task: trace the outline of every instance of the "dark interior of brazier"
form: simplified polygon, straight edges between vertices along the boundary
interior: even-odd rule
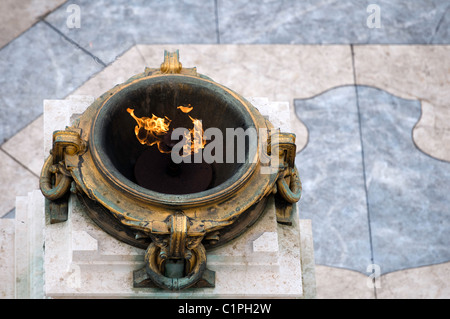
[[[108,100],[103,122],[105,133],[102,138],[102,145],[113,166],[126,178],[146,189],[165,194],[189,194],[208,190],[220,185],[230,179],[245,163],[234,162],[226,163],[227,153],[231,149],[226,147],[226,128],[241,128],[245,130],[253,124],[250,117],[243,108],[228,92],[208,82],[187,78],[171,76],[149,81],[141,81],[131,89],[123,90],[117,93]],[[173,146],[181,140],[171,140],[171,131],[177,128],[193,129],[193,119],[201,120],[203,130],[214,127],[219,129],[223,135],[223,143],[215,143],[215,147],[222,146],[222,163],[195,159],[196,154],[190,154],[190,163],[186,158],[180,163],[175,163],[172,159],[170,151]],[[168,133],[160,135],[161,139],[161,146],[141,144],[135,133],[136,121],[126,109],[132,109],[135,116],[139,118],[157,116],[155,117],[170,119],[170,129]],[[245,158],[248,163],[248,138],[245,144]],[[234,143],[232,150],[236,155],[238,143]],[[161,148],[169,152],[160,152]],[[213,141],[206,141],[206,146]]]

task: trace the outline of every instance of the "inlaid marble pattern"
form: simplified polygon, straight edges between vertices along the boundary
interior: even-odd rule
[[[42,100],[48,98],[63,98],[84,82],[93,74],[101,70],[102,66],[97,63],[87,54],[74,46],[44,23],[40,22],[20,37],[5,47],[0,52],[0,69],[2,73],[0,80],[0,109],[1,113],[0,120],[0,145],[42,114]]]
[[[112,62],[119,56],[136,44],[191,43],[217,43],[215,9],[214,0],[198,1],[191,0],[187,1],[177,0],[154,1],[132,0],[117,0],[108,2],[83,0],[76,0],[67,2],[44,19],[64,34],[107,64]],[[66,23],[71,11],[67,12],[67,7],[72,4],[78,5],[80,13],[80,28],[68,28]]]
[[[450,261],[449,219],[450,201],[447,194],[450,187],[450,163],[434,159],[418,149],[412,141],[412,131],[420,116],[420,102],[416,100],[405,100],[378,89],[365,86],[344,86],[326,92],[314,98],[295,101],[297,114],[309,129],[309,142],[305,149],[297,155],[296,162],[303,181],[304,195],[299,205],[300,216],[312,219],[316,253],[316,262],[323,265],[348,268],[365,273],[368,265],[372,263],[379,265],[382,274],[402,269]]]
[[[450,45],[444,45],[435,46],[403,45],[375,46],[370,45],[357,45],[353,47],[356,84],[375,86],[403,98],[421,100],[422,115],[413,132],[413,137],[416,145],[427,154],[439,159],[450,161],[450,110],[448,102],[450,97]]]
[[[311,99],[295,100],[295,106],[298,117],[304,122],[308,129],[309,137],[308,143],[302,151],[297,154],[296,161],[303,187],[302,197],[298,205],[298,210],[301,218],[312,220],[316,264],[347,268],[363,272],[371,262],[371,254],[369,226],[367,216],[367,206],[364,185],[364,175],[358,120],[358,112],[354,86],[344,86],[339,88],[332,89]]]
[[[358,86],[358,98],[361,116],[361,122],[369,211],[372,233],[374,261],[380,265],[382,274],[404,268],[410,268],[450,261],[450,199],[448,195],[450,190],[450,163],[434,159],[421,151],[413,144],[412,131],[421,114],[420,102],[416,100],[406,100],[395,97],[381,90]]]
[[[294,98],[306,98],[320,93],[330,88],[341,85],[353,83],[351,52],[350,47],[336,45],[320,46],[306,45],[302,46],[282,45],[255,45],[137,45],[137,49],[145,59],[146,66],[158,65],[163,49],[172,50],[179,49],[181,63],[187,67],[197,67],[198,72],[207,75],[217,82],[230,88],[245,97],[265,97],[272,101],[288,101],[292,110],[291,126],[296,136],[297,150],[301,150],[307,142],[307,131],[302,122],[294,115],[293,104]]]
[[[448,1],[442,0],[428,1],[424,0],[404,1],[376,0],[360,0],[342,1],[332,0],[284,1],[268,0],[264,1],[228,0],[218,0],[218,17],[221,43],[271,43],[334,44],[338,43],[355,44],[377,43],[402,44],[426,44],[430,43],[437,44],[449,43],[450,14]],[[368,6],[372,4],[376,4],[380,22],[379,27],[372,27],[374,10]]]
[[[67,0],[23,0],[19,1],[15,0],[2,0],[0,3],[0,21],[3,21],[0,25],[0,48],[6,45],[13,40],[23,32],[30,28],[34,23],[38,22],[41,16],[45,15],[55,9]]]

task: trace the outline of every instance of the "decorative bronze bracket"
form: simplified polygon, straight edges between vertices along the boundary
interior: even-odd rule
[[[150,68],[146,67],[144,72],[147,76],[159,74],[175,74],[190,75],[195,76],[204,77],[197,73],[197,67],[189,68],[182,68],[182,64],[179,60],[179,50],[173,51],[175,52],[171,52],[164,50],[164,61],[159,68]]]
[[[180,290],[192,287],[215,287],[215,272],[211,271],[206,268],[206,251],[201,241],[203,239],[204,233],[199,234],[195,232],[192,234],[188,233],[191,223],[188,217],[182,211],[178,211],[169,217],[166,224],[167,228],[161,231],[161,226],[158,232],[151,232],[152,242],[146,250],[145,259],[145,267],[134,272],[134,288],[160,288],[172,290]],[[167,268],[169,265],[178,268],[174,277]]]
[[[269,150],[273,155],[278,156],[280,161],[279,172],[274,192],[279,194],[275,198],[277,222],[283,224],[292,225],[291,218],[293,207],[292,205],[300,200],[302,191],[302,185],[295,164],[296,149],[295,138],[295,134],[289,133],[282,133],[276,132],[270,136]]]
[[[45,206],[46,211],[50,217],[50,223],[66,222],[68,215],[68,197],[70,188],[72,183],[72,179],[69,167],[65,165],[66,156],[72,156],[84,153],[86,150],[86,144],[80,137],[81,130],[68,127],[64,130],[56,131],[53,134],[53,145],[49,155],[42,168],[40,178],[40,189],[46,199]]]

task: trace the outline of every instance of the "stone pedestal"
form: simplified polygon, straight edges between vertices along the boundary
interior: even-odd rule
[[[25,298],[90,298],[95,297],[136,298],[312,298],[315,294],[315,286],[313,244],[310,220],[299,220],[297,212],[294,210],[292,226],[281,225],[276,222],[276,213],[273,198],[269,200],[267,207],[260,219],[241,236],[223,246],[207,251],[207,268],[216,272],[215,288],[193,288],[177,292],[173,292],[155,288],[133,288],[133,271],[140,269],[144,266],[144,250],[125,244],[110,236],[89,219],[84,208],[74,195],[70,196],[68,221],[52,225],[44,217],[44,199],[39,190],[35,190],[27,197],[21,197],[17,199],[15,227],[15,246],[9,249],[15,251],[15,288],[8,287],[8,295],[14,289],[14,297]],[[47,155],[51,147],[52,131],[63,129],[89,106],[94,98],[82,96],[64,100],[44,100],[44,150]],[[270,102],[263,97],[249,100],[277,127],[281,127],[281,131],[290,132],[289,103],[277,102]],[[11,236],[10,232],[2,232],[4,237]]]

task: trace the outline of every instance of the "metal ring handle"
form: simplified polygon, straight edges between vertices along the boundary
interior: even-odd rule
[[[292,204],[297,202],[300,200],[302,191],[302,185],[299,177],[298,172],[296,167],[289,169],[291,170],[290,174],[291,178],[290,181],[290,185],[288,185],[284,177],[282,177],[277,180],[277,187],[278,191],[283,198],[288,202]]]
[[[53,157],[54,156],[50,155],[45,162],[41,171],[40,180],[40,189],[44,196],[50,200],[55,200],[61,197],[70,189],[71,181],[70,177],[64,174],[61,174],[61,178],[55,187],[52,184],[52,173],[49,171],[53,164]]]
[[[170,278],[163,275],[160,270],[157,261],[158,256],[161,249],[152,242],[148,248],[145,256],[147,273],[153,282],[154,283],[161,288],[167,289],[175,291],[184,289],[190,287],[200,280],[206,268],[206,251],[204,247],[201,243],[191,250],[193,256],[190,258],[195,258],[195,262],[190,271],[185,277],[177,278]]]

